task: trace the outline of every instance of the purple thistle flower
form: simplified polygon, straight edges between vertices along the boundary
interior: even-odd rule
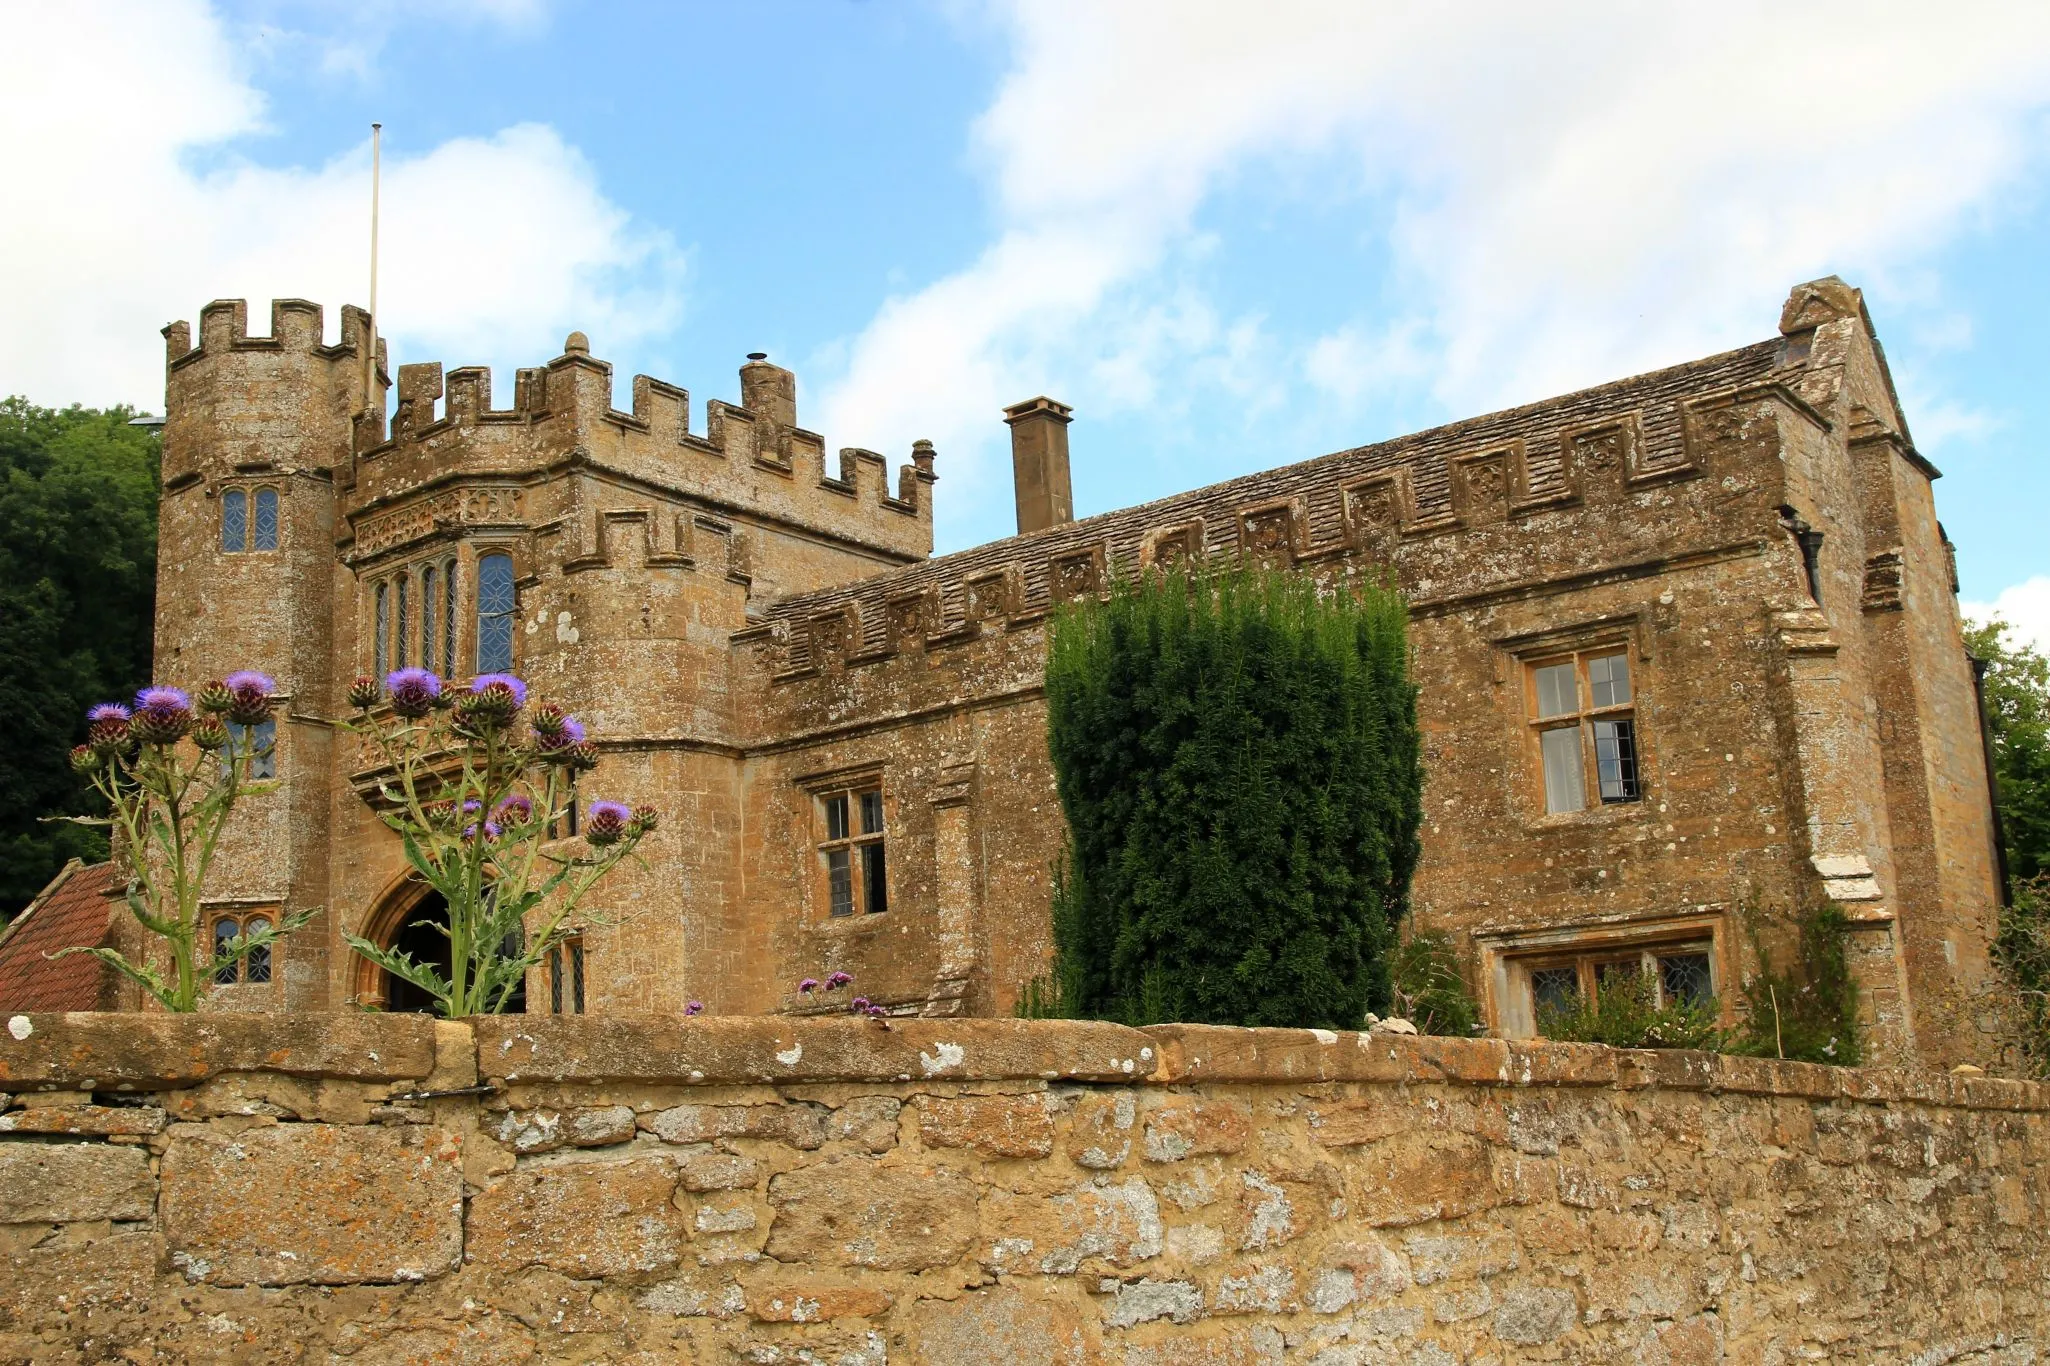
[[[695,1016],[703,1012],[704,1008],[702,1002],[695,1000],[687,1001],[684,1011],[685,1016]]]
[[[629,808],[618,802],[599,800],[589,805],[584,826],[585,837],[590,844],[601,847],[617,843],[626,833],[632,814]]]
[[[809,994],[819,988],[820,984],[816,979],[808,977],[799,982],[797,989],[802,994]]]
[[[527,686],[520,678],[508,673],[494,673],[475,676],[472,680],[469,688],[472,693],[481,693],[494,686],[503,686],[511,693],[515,709],[525,705],[527,698]]]
[[[461,809],[464,814],[473,814],[482,809],[481,801],[474,799],[467,799],[461,804]]]
[[[189,711],[192,705],[190,696],[181,689],[167,686],[153,686],[142,690],[137,695],[135,703],[136,710]]]
[[[88,711],[87,718],[90,723],[98,723],[112,721],[127,723],[131,717],[131,710],[122,704],[109,702],[96,705]]]
[[[136,740],[151,744],[173,744],[187,733],[193,721],[190,696],[180,689],[160,686],[143,689],[136,697],[136,711],[130,723]]]
[[[879,1018],[884,1016],[888,1013],[883,1006],[872,1004],[867,1009],[866,1013],[871,1017]]]
[[[417,718],[430,714],[439,698],[444,684],[439,677],[425,668],[409,667],[388,673],[385,683],[395,713],[405,718]]]
[[[824,985],[827,991],[837,990],[852,983],[854,977],[843,971],[833,971],[827,978]]]
[[[277,683],[270,677],[254,670],[242,670],[229,675],[221,684],[227,695],[226,711],[231,722],[246,726],[256,725],[268,718],[272,711],[271,695],[277,691]]]
[[[532,819],[533,805],[529,798],[520,794],[514,794],[503,799],[494,810],[493,814],[499,821],[512,824],[520,824]]]
[[[869,998],[862,996],[857,996],[850,1002],[849,1009],[856,1014],[866,1012],[871,1004]]]

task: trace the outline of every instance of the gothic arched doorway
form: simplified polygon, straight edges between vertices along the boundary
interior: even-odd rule
[[[381,946],[403,952],[416,962],[430,965],[446,981],[450,975],[451,963],[447,904],[439,892],[411,882],[390,897],[366,925],[364,936]],[[393,1013],[434,1013],[436,1006],[430,994],[358,955],[355,998],[361,1004]],[[524,1013],[527,1004],[524,981],[514,989],[503,1013]]]

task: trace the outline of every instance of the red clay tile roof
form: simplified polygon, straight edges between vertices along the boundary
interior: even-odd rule
[[[87,1011],[102,1009],[103,965],[84,953],[53,960],[44,956],[75,945],[96,946],[105,941],[112,903],[105,896],[116,884],[111,862],[84,866],[71,864],[0,934],[0,1012]]]

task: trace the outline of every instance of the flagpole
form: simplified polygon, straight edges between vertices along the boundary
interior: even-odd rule
[[[375,379],[377,327],[377,285],[381,151],[381,123],[372,122],[372,174],[371,197],[369,295],[364,364],[365,412],[376,412]]]

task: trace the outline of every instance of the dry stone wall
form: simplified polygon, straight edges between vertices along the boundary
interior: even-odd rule
[[[1262,1030],[977,1020],[514,1018],[447,1023],[412,1016],[15,1016],[0,1035],[0,1361],[161,1361],[887,1363],[1254,1363],[2034,1361],[2045,1337],[2050,1090],[2027,1083],[1559,1045]]]

